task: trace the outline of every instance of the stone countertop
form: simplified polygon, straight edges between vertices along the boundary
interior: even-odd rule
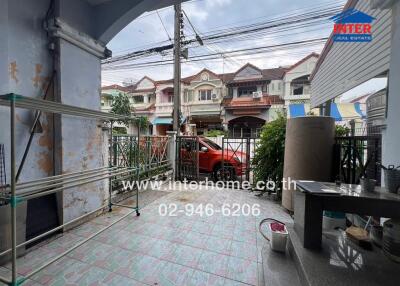
[[[344,184],[338,186],[334,183],[327,182],[305,181],[297,181],[297,185],[299,186],[298,190],[303,192],[321,195],[333,195],[355,197],[377,199],[396,201],[400,202],[400,195],[388,192],[386,188],[376,186],[374,192],[368,192],[362,191],[360,185]]]

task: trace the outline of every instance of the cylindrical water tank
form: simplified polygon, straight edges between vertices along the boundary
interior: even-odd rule
[[[367,119],[368,135],[380,134],[382,128],[385,124],[386,114],[386,89],[382,89],[369,97],[366,101],[367,109]]]
[[[287,123],[285,144],[284,167],[283,176],[287,183],[289,180],[304,180],[327,181],[331,181],[332,173],[332,159],[335,136],[335,122],[332,117],[320,116],[310,116],[306,117],[300,117],[289,119]],[[286,183],[283,190],[282,197],[282,206],[293,212],[293,204],[292,199],[294,188],[293,184]]]

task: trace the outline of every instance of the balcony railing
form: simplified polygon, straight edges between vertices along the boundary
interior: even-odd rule
[[[283,98],[286,100],[309,100],[310,98],[310,94],[301,94],[297,95],[291,94],[292,95],[288,95]]]

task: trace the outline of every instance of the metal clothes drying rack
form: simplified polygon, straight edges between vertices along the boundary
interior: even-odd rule
[[[139,181],[139,165],[127,167],[123,167],[113,166],[112,153],[113,136],[112,129],[114,121],[131,120],[135,118],[92,110],[40,99],[31,98],[11,93],[12,94],[0,95],[0,105],[6,106],[10,107],[10,146],[11,150],[10,155],[11,169],[10,184],[6,186],[5,191],[0,194],[0,199],[10,205],[11,215],[11,248],[0,253],[0,257],[11,253],[11,269],[12,275],[11,280],[0,276],[0,281],[9,285],[19,285],[49,265],[55,262],[93,238],[105,231],[134,212],[140,216],[138,198],[139,189],[136,189],[136,207],[117,204],[112,202],[113,185],[112,180],[118,178],[135,178]],[[68,115],[102,120],[110,123],[110,158],[108,167],[101,167],[89,170],[53,176],[21,183],[16,183],[16,118],[15,109],[18,108],[28,109],[55,114]],[[109,196],[108,203],[92,211],[59,226],[33,238],[17,245],[17,205],[22,202],[32,199],[63,191],[67,189],[98,181],[104,179],[109,179]],[[38,268],[20,278],[17,277],[17,250],[22,247],[58,231],[69,225],[107,208],[111,211],[113,205],[132,209],[132,210],[108,226],[99,231],[57,256]],[[138,142],[140,129],[138,129]]]

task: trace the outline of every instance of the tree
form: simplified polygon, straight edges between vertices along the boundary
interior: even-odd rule
[[[131,116],[131,112],[130,103],[128,96],[125,94],[119,93],[114,99],[112,104],[111,113],[117,114],[120,115]],[[122,120],[117,122],[124,124],[127,126],[130,122],[126,120]]]
[[[271,179],[275,183],[279,198],[281,193],[283,176],[284,156],[285,144],[286,124],[287,120],[284,114],[279,113],[277,119],[264,125],[261,132],[260,140],[257,145],[252,163],[254,166],[254,177],[256,182],[261,181],[266,182]]]
[[[149,122],[147,117],[145,116],[141,116],[136,118],[135,119],[134,121],[136,126],[140,128],[141,131],[146,131],[148,128]]]

